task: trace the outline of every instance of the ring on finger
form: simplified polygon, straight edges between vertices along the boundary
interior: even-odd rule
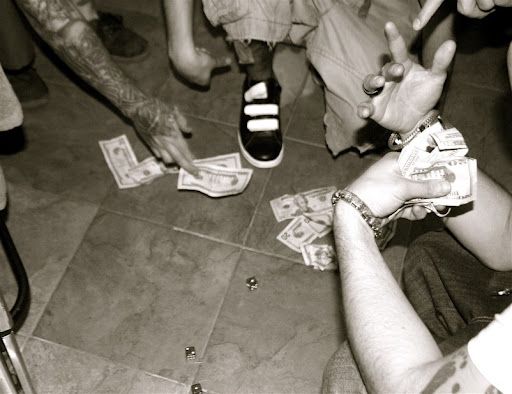
[[[378,95],[382,92],[383,88],[384,87],[377,88],[371,91],[367,89],[364,83],[363,83],[362,87],[365,94],[371,97],[374,96]]]

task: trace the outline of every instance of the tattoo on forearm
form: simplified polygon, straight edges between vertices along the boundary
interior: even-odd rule
[[[120,69],[111,59],[108,53],[95,33],[87,24],[71,0],[17,0],[18,4],[27,16],[32,25],[45,40],[79,76],[89,83],[112,102],[123,114],[131,118],[148,98]]]
[[[432,378],[428,384],[422,392],[422,394],[429,394],[434,393],[452,377],[454,376],[458,369],[463,369],[467,366],[467,362],[468,356],[466,347],[458,351],[452,356],[451,360],[445,363],[437,372]],[[452,393],[456,393],[460,392],[461,388],[459,383],[454,383],[452,387]]]

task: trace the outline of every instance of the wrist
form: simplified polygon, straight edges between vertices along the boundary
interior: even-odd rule
[[[178,63],[183,60],[191,58],[194,54],[195,50],[195,46],[193,41],[186,40],[181,42],[177,41],[178,42],[170,42],[168,49],[168,55],[173,63]]]
[[[413,140],[417,135],[421,133],[428,128],[440,121],[439,111],[435,110],[431,110],[420,119],[409,131],[403,132],[392,132],[388,140],[388,147],[392,150],[400,150]]]

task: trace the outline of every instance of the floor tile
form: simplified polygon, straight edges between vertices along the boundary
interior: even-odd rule
[[[241,195],[215,199],[197,192],[177,190],[177,175],[169,175],[156,180],[152,183],[138,188],[121,190],[113,188],[102,205],[108,209],[134,216],[146,218],[156,222],[172,225],[227,241],[242,243],[269,173],[269,170],[254,169],[252,179],[246,190]],[[200,158],[239,151],[236,136],[236,130],[232,127],[199,120],[191,120],[190,124],[196,132],[189,141],[192,151]],[[242,165],[247,168],[252,168],[245,160]]]
[[[136,12],[142,14],[150,15],[156,17],[161,16],[162,12],[162,2],[158,0],[147,0],[143,2],[136,1],[116,0],[95,0],[96,9],[117,12],[121,11],[126,12]]]
[[[13,183],[31,186],[36,189],[95,202],[101,201],[113,182],[111,175],[105,170],[106,166],[97,140],[110,138],[123,133],[133,133],[131,128],[120,121],[117,115],[95,99],[76,87],[54,84],[50,84],[50,101],[46,106],[25,111],[24,127],[27,144],[24,150],[14,155],[0,157],[0,163],[4,168],[7,178]],[[111,128],[112,121],[117,121],[121,128]]]
[[[239,257],[239,249],[209,241],[148,223],[104,212],[95,219],[81,246],[49,303],[33,335],[92,353],[129,366],[185,383],[190,384],[197,368],[197,363],[185,361],[185,346],[195,346],[200,353],[205,347]]]
[[[78,248],[86,231],[93,219],[97,211],[97,206],[87,203],[75,201],[71,201],[56,195],[18,186],[14,184],[9,184],[9,214],[7,225],[18,252],[23,262],[29,278],[31,294],[31,300],[29,314],[20,333],[31,333],[71,259]],[[0,288],[9,305],[13,305],[18,288],[13,276],[3,249],[0,247],[0,272],[1,277]]]
[[[318,393],[320,388],[323,369],[334,351],[339,347],[344,335],[341,325],[339,285],[338,275],[331,272],[317,272],[289,262],[249,252],[244,252],[208,346],[196,380],[206,389],[221,393]],[[259,283],[259,288],[251,293],[245,285],[246,278],[256,276]]]
[[[256,216],[247,241],[247,246],[260,250],[302,261],[302,256],[287,247],[276,239],[277,235],[285,228],[288,222],[276,222],[270,206],[270,201],[285,194],[294,194],[316,188],[328,186],[334,186],[342,188],[355,178],[369,165],[374,162],[373,158],[362,159],[357,155],[352,153],[341,155],[335,160],[326,148],[305,145],[292,141],[287,141],[284,159],[282,164],[274,169]]]
[[[110,394],[116,394],[120,393],[127,394],[168,394],[172,393],[181,394],[188,393],[188,389],[185,385],[125,366],[113,363],[103,358],[53,343],[41,340],[37,338],[30,338],[23,353],[35,391],[40,394]]]
[[[294,112],[287,131],[286,136],[292,138],[321,146],[325,146],[325,133],[323,119],[325,108],[323,89],[319,86],[315,85],[312,94],[298,98]]]

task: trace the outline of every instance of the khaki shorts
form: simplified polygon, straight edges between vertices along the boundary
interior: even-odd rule
[[[212,25],[222,25],[227,34],[227,39],[236,43],[235,48],[241,63],[251,63],[251,56],[241,43],[253,40],[265,41],[271,44],[286,42],[306,47],[308,58],[320,75],[325,86],[326,112],[324,118],[327,145],[335,155],[342,151],[354,146],[364,151],[372,147],[373,133],[383,133],[373,123],[360,119],[357,115],[356,108],[359,103],[368,99],[362,90],[362,81],[367,74],[377,72],[387,59],[388,49],[384,34],[384,26],[387,21],[394,21],[409,45],[415,40],[416,34],[412,29],[412,21],[419,10],[418,0],[203,0],[204,10]]]

